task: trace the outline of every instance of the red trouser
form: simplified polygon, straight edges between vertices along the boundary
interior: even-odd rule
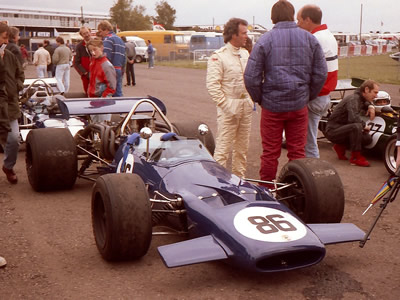
[[[260,180],[270,181],[275,179],[278,165],[278,158],[280,157],[281,151],[282,137],[283,131],[285,129],[286,143],[289,161],[305,157],[305,147],[307,135],[308,117],[308,110],[306,105],[304,108],[297,111],[276,113],[263,108],[261,117],[260,128],[263,152],[261,156]]]

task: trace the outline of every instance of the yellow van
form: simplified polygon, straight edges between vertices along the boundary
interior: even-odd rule
[[[155,48],[157,49],[156,56],[160,59],[170,59],[172,60],[182,58],[184,59],[189,57],[189,44],[185,40],[185,34],[178,31],[167,30],[163,31],[122,31],[116,34],[121,37],[124,36],[136,36],[142,38],[146,41],[150,40]]]

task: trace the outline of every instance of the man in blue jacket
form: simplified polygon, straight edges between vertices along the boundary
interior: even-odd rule
[[[111,62],[115,69],[117,77],[117,85],[115,94],[112,96],[119,97],[123,96],[122,89],[122,84],[123,70],[125,66],[126,62],[126,49],[125,44],[120,37],[117,36],[113,31],[112,25],[107,21],[101,21],[98,26],[98,33],[103,39],[104,50],[103,51],[106,55],[109,61]]]
[[[264,34],[255,45],[248,61],[244,75],[245,85],[253,101],[261,105],[262,111],[260,128],[263,151],[261,158],[260,180],[271,181],[275,179],[278,165],[278,159],[281,153],[282,133],[285,132],[289,160],[304,158],[305,153],[304,149],[307,135],[308,115],[307,102],[317,97],[327,77],[327,68],[324,54],[318,41],[312,34],[298,27],[294,21],[294,7],[289,1],[281,0],[274,4],[271,11],[271,18],[274,25],[272,30]]]

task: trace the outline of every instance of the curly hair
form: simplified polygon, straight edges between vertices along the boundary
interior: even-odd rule
[[[232,18],[225,24],[223,33],[224,41],[225,43],[229,42],[234,34],[238,35],[239,33],[239,25],[243,25],[247,26],[248,24],[249,23],[245,20],[238,18]]]

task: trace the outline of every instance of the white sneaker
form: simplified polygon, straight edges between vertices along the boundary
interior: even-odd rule
[[[5,267],[7,264],[6,260],[2,257],[0,255],[0,268]]]

